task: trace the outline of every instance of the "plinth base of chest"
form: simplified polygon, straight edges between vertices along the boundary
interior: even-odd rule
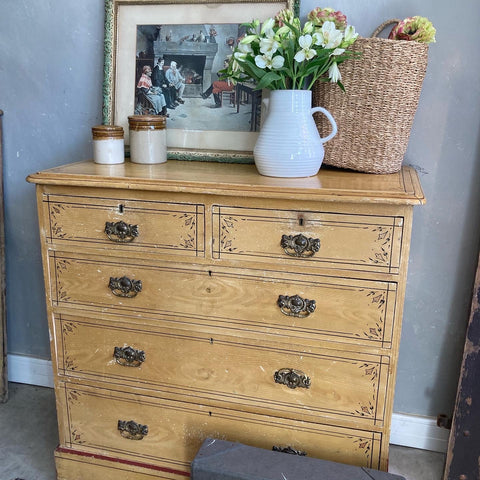
[[[55,451],[55,460],[58,480],[83,480],[88,479],[117,480],[120,478],[123,480],[186,480],[190,478],[189,472],[178,471],[153,465],[100,455],[94,455],[68,448],[58,447]]]

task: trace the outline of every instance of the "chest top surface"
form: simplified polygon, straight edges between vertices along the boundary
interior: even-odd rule
[[[411,167],[403,167],[398,173],[385,175],[366,174],[327,168],[322,168],[318,175],[306,178],[278,178],[259,175],[253,165],[200,162],[169,161],[163,164],[151,165],[134,164],[128,161],[123,164],[113,165],[103,165],[88,161],[67,164],[30,175],[27,180],[32,183],[47,185],[56,185],[113,188],[133,190],[167,191],[225,195],[240,195],[248,197],[277,198],[305,200],[338,201],[350,201],[362,203],[379,203],[413,205],[424,204],[425,200],[416,171]]]

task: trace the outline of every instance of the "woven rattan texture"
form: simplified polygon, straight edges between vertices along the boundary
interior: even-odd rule
[[[313,88],[313,106],[322,106],[331,112],[338,125],[338,133],[336,137],[325,144],[325,153],[324,164],[369,173],[387,174],[399,171],[407,148],[414,117],[417,108],[428,59],[428,45],[411,41],[390,40],[381,38],[358,38],[352,47],[354,51],[362,53],[359,58],[347,60],[340,67],[345,93],[337,85],[323,82],[316,82]],[[319,132],[323,137],[329,133],[329,128],[324,116],[316,114],[315,118]]]

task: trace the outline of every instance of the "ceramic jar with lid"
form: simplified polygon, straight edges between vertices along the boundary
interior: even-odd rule
[[[167,161],[166,130],[166,117],[162,116],[148,115],[136,115],[128,117],[129,125],[130,147],[130,155],[132,163],[151,164],[163,163]]]
[[[124,131],[121,126],[107,125],[100,125],[92,127],[93,158],[95,163],[104,164],[116,164],[123,163],[125,158],[124,147]]]

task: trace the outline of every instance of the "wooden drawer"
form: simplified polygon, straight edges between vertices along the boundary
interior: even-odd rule
[[[93,379],[131,385],[202,398],[204,402],[229,403],[237,408],[274,415],[318,421],[319,417],[328,418],[350,426],[352,422],[378,429],[383,426],[385,400],[389,370],[389,356],[354,353],[348,354],[338,350],[322,349],[299,349],[293,346],[287,351],[283,345],[247,341],[226,336],[210,336],[193,332],[187,334],[183,331],[121,326],[112,322],[59,315],[57,319],[57,330],[62,336],[56,340],[62,351],[58,358],[58,373],[73,377],[89,375]],[[283,369],[288,377],[293,369],[299,377],[299,382],[290,384],[281,376]]]
[[[157,253],[203,257],[205,252],[204,241],[204,204],[173,203],[154,201],[131,200],[123,198],[107,198],[70,195],[44,194],[42,198],[45,217],[48,221],[46,227],[46,242],[67,247],[96,248],[107,249],[113,252],[129,252]]]
[[[140,261],[79,255],[60,252],[49,252],[51,297],[54,306],[97,309],[138,317],[154,314],[167,320],[202,325],[214,325],[246,334],[262,332],[281,340],[310,342],[325,339],[367,346],[391,348],[396,303],[396,283],[324,277],[317,275],[294,275],[276,271],[230,269],[226,268],[165,263],[154,266]],[[134,298],[117,296],[119,289],[110,289],[111,280],[125,277],[132,281],[141,282],[141,290]],[[316,309],[311,313],[306,309],[297,313],[301,317],[291,316],[296,312],[288,304],[294,304],[296,294],[311,307],[307,300],[316,301]],[[288,305],[279,307],[279,296],[290,297],[290,301],[282,300]]]
[[[60,412],[63,426],[61,433],[64,438],[63,446],[102,455],[121,456],[127,459],[137,459],[142,462],[162,465],[176,471],[187,471],[203,440],[208,437],[217,438],[269,449],[275,446],[305,451],[309,456],[374,468],[379,468],[382,433],[324,425],[317,423],[308,423],[277,417],[263,416],[196,403],[181,402],[120,391],[101,389],[95,386],[67,384],[59,388],[65,392],[59,398],[63,405]],[[139,433],[135,437],[119,430],[119,422],[135,422]]]
[[[402,216],[390,216],[330,213],[315,211],[299,211],[236,207],[215,205],[212,212],[213,232],[213,257],[219,259],[268,263],[277,263],[291,266],[299,270],[306,266],[310,266],[392,274],[399,273],[404,220]]]

